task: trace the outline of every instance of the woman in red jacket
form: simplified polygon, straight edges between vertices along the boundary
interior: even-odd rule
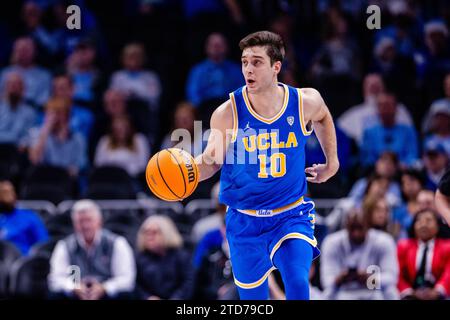
[[[398,288],[403,299],[435,300],[447,298],[450,294],[450,240],[443,239],[439,239],[440,222],[435,211],[429,209],[425,209],[420,211],[415,215],[410,232],[410,239],[399,240],[397,251],[400,270]]]

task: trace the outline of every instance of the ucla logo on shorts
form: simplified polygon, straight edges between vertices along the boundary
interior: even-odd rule
[[[257,210],[256,213],[258,216],[265,216],[272,215],[273,211],[274,210],[260,209],[262,210]]]

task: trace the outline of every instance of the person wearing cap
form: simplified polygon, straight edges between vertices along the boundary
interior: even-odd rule
[[[426,179],[425,188],[435,191],[441,178],[442,178],[445,172],[449,159],[445,149],[442,144],[429,140],[425,143],[424,147],[423,162],[424,167],[424,171],[426,175]]]
[[[32,164],[46,164],[63,167],[67,169],[70,175],[76,177],[80,171],[86,164],[86,145],[83,136],[79,133],[72,131],[69,126],[69,101],[61,98],[51,98],[47,103],[45,110],[45,117],[43,125],[39,128],[30,129],[29,144],[29,157]]]

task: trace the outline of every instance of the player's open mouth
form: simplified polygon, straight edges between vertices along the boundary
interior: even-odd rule
[[[250,85],[254,84],[255,82],[255,80],[251,79],[247,79],[247,84]]]

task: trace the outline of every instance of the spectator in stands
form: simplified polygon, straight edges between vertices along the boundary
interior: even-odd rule
[[[430,112],[430,128],[429,135],[425,139],[425,144],[430,143],[441,144],[445,150],[448,156],[450,157],[450,104],[445,104],[440,102],[432,105]],[[450,76],[449,81],[450,83]]]
[[[134,288],[136,268],[132,250],[126,239],[102,228],[102,215],[99,207],[92,200],[80,200],[74,204],[71,214],[75,233],[58,242],[53,252],[50,262],[50,273],[48,277],[49,289],[56,298],[66,298],[84,300],[93,300],[119,298],[129,298]],[[79,272],[79,283],[74,283],[73,275],[69,266],[76,266],[80,268],[75,273]]]
[[[123,69],[115,72],[111,77],[110,89],[116,89],[121,91],[126,95],[127,99],[132,99],[134,98],[146,101],[153,110],[158,110],[160,97],[162,90],[160,80],[158,76],[155,72],[146,70],[144,69],[146,53],[143,45],[138,43],[130,43],[123,48],[122,55],[122,63]]]
[[[396,179],[397,172],[399,171],[399,163],[396,154],[392,152],[387,151],[382,153],[378,159],[375,164],[374,170],[374,174],[380,177],[385,178],[389,180],[389,184],[387,192],[389,196],[389,202],[393,205],[400,200],[401,194],[400,187]],[[356,181],[349,193],[349,197],[354,198],[356,202],[361,202],[366,192],[369,180],[369,179],[365,177]]]
[[[414,90],[416,85],[416,68],[411,54],[409,56],[401,54],[396,46],[396,42],[390,37],[384,37],[379,40],[374,49],[374,60],[372,70],[379,73],[383,78],[387,86],[396,93],[400,100],[405,102],[409,105],[412,103],[416,102],[417,97]]]
[[[197,119],[197,111],[191,103],[182,100],[177,106],[174,113],[172,130],[164,137],[161,147],[161,149],[176,147],[184,150],[196,156],[202,153],[204,145],[206,141],[203,141],[203,134],[202,130],[194,130],[194,123]]]
[[[73,82],[73,99],[82,105],[92,108],[96,97],[96,90],[98,87],[100,79],[100,74],[95,65],[96,53],[96,49],[94,43],[86,38],[78,42],[74,50],[67,59],[66,64],[67,71]]]
[[[285,53],[283,61],[283,67],[278,75],[279,81],[288,85],[295,87],[300,87],[298,80],[300,73],[300,63],[306,64],[305,63],[300,56],[300,46],[298,37],[294,37],[293,34],[295,30],[294,17],[285,13],[277,16],[272,20],[269,27],[269,31],[273,32],[281,36],[282,39],[285,46]],[[307,48],[301,47],[302,50]]]
[[[196,270],[196,298],[212,300],[221,300],[238,299],[238,294],[237,289],[234,283],[229,252],[229,247],[225,235],[225,225],[222,218],[222,222],[220,227],[206,233],[199,242],[195,250],[194,255],[193,263]]]
[[[425,179],[421,171],[413,169],[406,169],[401,174],[401,182],[403,203],[396,207],[394,210],[393,218],[395,227],[395,236],[398,237],[403,238],[407,236],[407,232],[417,211],[419,211],[418,197],[424,186],[424,181]]]
[[[439,213],[442,217],[447,223],[447,225],[450,225],[450,169],[449,167],[439,183],[438,189],[436,190],[435,201],[436,207]]]
[[[427,140],[424,148],[423,161],[424,169],[426,177],[425,187],[431,190],[435,191],[437,187],[440,180],[444,174],[447,166],[449,162],[449,158],[443,145],[435,141]]]
[[[71,130],[81,133],[87,141],[89,139],[92,128],[94,121],[94,116],[92,112],[86,108],[80,106],[73,100],[74,94],[74,83],[71,76],[64,74],[54,77],[53,82],[53,97],[57,98],[61,98],[69,101],[69,122]]]
[[[422,123],[422,134],[428,134],[432,132],[435,124],[433,123],[432,118],[437,114],[441,113],[445,115],[450,113],[450,72],[445,77],[443,82],[443,86],[445,97],[440,99],[436,100],[432,103],[428,112],[425,116]]]
[[[137,290],[139,298],[153,300],[168,299],[172,300],[179,299],[191,299],[194,292],[194,270],[191,263],[191,257],[183,248],[183,241],[181,236],[172,220],[165,216],[151,216],[144,221],[139,231],[137,237],[137,245],[138,251],[136,260],[137,264]]]
[[[37,243],[48,241],[48,233],[43,223],[38,215],[33,211],[26,209],[17,208],[17,197],[14,186],[10,181],[4,180],[0,180],[0,240],[5,240],[14,244],[20,251],[24,255],[28,254],[30,248]]]
[[[359,212],[352,212],[347,216],[346,228],[327,236],[322,244],[321,267],[321,282],[324,289],[324,296],[328,299],[396,299],[398,295],[396,284],[398,276],[398,267],[396,257],[396,246],[392,237],[384,232],[368,228],[367,222]],[[373,283],[368,281],[373,271],[370,266],[378,266],[379,278]],[[368,283],[372,284],[377,290],[369,289]]]
[[[396,1],[383,1],[386,6],[386,9],[391,16],[391,23],[377,31],[375,35],[375,41],[377,42],[384,38],[388,38],[395,42],[395,48],[398,53],[403,56],[408,57],[412,56],[416,50],[416,45],[419,41],[419,35],[421,35],[421,25],[416,12],[411,3],[402,0]]]
[[[28,138],[29,156],[31,163],[35,165],[40,164],[46,164],[56,166],[60,166],[66,168],[72,177],[77,177],[81,170],[85,168],[87,163],[87,157],[85,141],[82,135],[77,132],[73,132],[69,125],[69,116],[70,108],[69,101],[59,98],[53,98],[48,101],[45,110],[45,116],[43,125],[39,128],[34,128],[30,130],[30,134]]]
[[[425,209],[429,209],[436,210],[436,206],[434,196],[434,192],[428,189],[422,189],[419,193],[417,197],[418,212]]]
[[[104,92],[103,97],[103,110],[96,116],[95,121],[93,128],[93,133],[91,137],[91,143],[96,146],[99,139],[108,133],[110,125],[115,118],[123,117],[128,115],[127,110],[126,97],[121,91],[113,89],[109,89]]]
[[[47,63],[51,63],[53,58],[57,58],[56,55],[60,49],[61,44],[57,40],[55,36],[56,32],[45,27],[43,21],[45,8],[42,3],[34,0],[28,0],[23,3],[21,15],[23,27],[23,33],[28,35],[35,41],[40,61],[44,60]]]
[[[25,102],[37,107],[43,106],[48,99],[50,93],[51,81],[51,76],[48,71],[35,65],[35,45],[32,39],[28,37],[17,38],[14,44],[13,51],[11,57],[11,65],[3,69],[0,75],[0,92],[4,92],[7,75],[12,72],[19,73],[22,77],[25,84],[24,88],[25,88],[24,94]]]
[[[18,146],[26,136],[28,134],[28,130],[35,125],[36,119],[36,114],[34,110],[24,102],[23,97],[24,84],[22,78],[19,73],[12,72],[6,75],[4,96],[0,101],[0,143],[10,143]]]
[[[393,226],[391,222],[391,209],[386,199],[384,198],[375,198],[369,197],[364,200],[362,208],[362,212],[366,219],[368,228],[383,231],[392,235],[394,234]]]
[[[423,85],[424,92],[427,98],[433,100],[441,96],[443,80],[446,74],[450,72],[450,48],[448,44],[449,34],[447,26],[442,20],[431,20],[424,27],[425,42],[426,46],[425,50],[416,58],[419,78]]]
[[[371,73],[366,75],[363,82],[363,90],[364,102],[349,109],[340,116],[337,123],[342,130],[359,145],[361,145],[363,137],[364,130],[376,125],[380,123],[380,118],[377,109],[377,96],[381,93],[385,91],[385,87],[382,77],[377,73]],[[400,103],[397,107],[398,111],[395,116],[395,122],[398,124],[402,124],[410,126],[413,125],[412,117],[404,105]]]
[[[334,76],[345,76],[354,79],[359,79],[361,69],[359,53],[357,47],[351,38],[351,34],[348,31],[348,22],[341,12],[334,12],[331,14],[329,9],[329,14],[325,23],[326,29],[324,42],[313,60],[311,71],[313,77],[320,82],[322,80]]]
[[[437,213],[430,209],[425,209],[416,214],[413,221],[409,239],[400,240],[398,244],[398,260],[400,268],[400,272],[398,280],[398,286],[402,299],[434,300],[448,298],[450,290],[450,241],[439,238],[439,225]]]
[[[149,144],[144,134],[136,133],[130,119],[124,115],[120,117],[117,117],[112,120],[109,134],[102,137],[98,143],[95,155],[94,166],[100,166],[111,165],[120,167],[127,171],[130,176],[135,177],[144,171],[150,155]]]
[[[194,66],[191,70],[189,74],[186,86],[186,95],[188,99],[195,107],[199,107],[202,103],[210,99],[227,99],[228,94],[244,84],[244,79],[239,65],[227,59],[228,44],[223,34],[217,33],[211,33],[206,40],[205,48],[207,59],[202,62]]]
[[[220,182],[217,182],[211,190],[211,202],[214,207],[216,211],[212,214],[207,216],[200,219],[193,225],[191,235],[192,241],[197,244],[203,237],[206,234],[210,231],[220,229],[224,222],[223,220],[226,213],[226,206],[220,203],[219,200]]]
[[[221,224],[216,228],[212,229],[208,231],[199,239],[196,247],[194,252],[193,263],[195,268],[199,269],[203,260],[207,255],[210,251],[221,247],[223,243],[224,239],[225,231],[224,216],[226,212],[222,211],[223,214],[221,218],[222,218]]]
[[[375,174],[370,176],[367,182],[367,185],[361,197],[361,199],[352,197],[344,198],[338,201],[338,202],[330,213],[325,219],[325,223],[329,231],[337,230],[345,225],[346,216],[354,210],[358,210],[362,208],[363,200],[367,198],[373,198],[377,199],[381,198],[385,198],[389,205],[392,208],[398,205],[400,201],[398,197],[390,193],[389,189],[391,179]]]
[[[361,148],[361,161],[363,166],[370,166],[374,164],[381,154],[385,151],[391,151],[397,154],[397,156],[402,166],[409,166],[415,164],[418,159],[418,146],[417,135],[414,127],[396,123],[397,103],[395,95],[391,93],[383,93],[378,96],[377,101],[378,113],[381,123],[365,130],[363,136]]]

